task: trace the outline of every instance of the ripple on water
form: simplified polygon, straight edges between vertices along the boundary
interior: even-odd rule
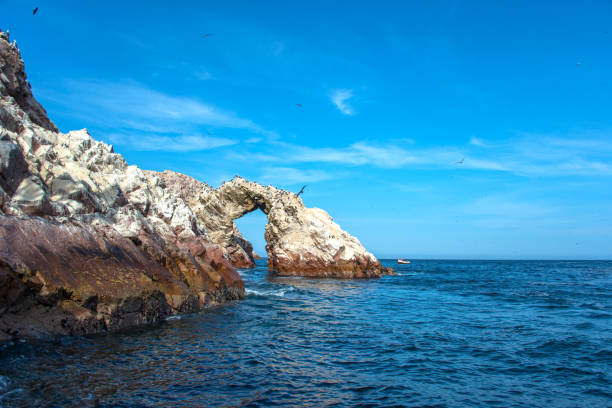
[[[170,318],[162,325],[87,338],[66,338],[51,342],[16,343],[0,345],[0,406],[212,406],[448,406],[459,407],[486,406],[611,406],[612,328],[607,324],[612,308],[612,262],[545,262],[417,261],[397,269],[400,274],[376,280],[349,281],[270,276],[263,263],[257,268],[239,271],[245,281],[247,296],[243,301],[209,309],[199,314]]]

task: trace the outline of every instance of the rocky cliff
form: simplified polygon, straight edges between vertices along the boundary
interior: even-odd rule
[[[38,334],[61,334],[90,333],[157,321],[172,314],[198,311],[207,305],[241,298],[245,291],[239,275],[223,255],[221,249],[211,241],[204,227],[184,200],[163,187],[160,179],[126,163],[110,146],[92,139],[86,129],[60,134],[32,95],[16,44],[9,44],[7,33],[0,33],[0,340],[12,336],[34,336]]]
[[[382,267],[379,261],[361,245],[357,239],[341,229],[324,210],[316,208],[307,208],[296,194],[271,186],[264,186],[237,176],[232,180],[224,183],[216,189],[204,188],[191,198],[190,205],[197,217],[205,223],[212,240],[225,249],[233,263],[252,263],[254,255],[251,245],[242,238],[233,221],[252,211],[261,210],[267,215],[268,223],[265,229],[266,248],[269,269],[281,275],[293,275],[319,277],[352,278],[368,278],[379,277],[392,271]],[[190,183],[187,176],[175,174],[172,177],[171,188],[182,189],[180,186]],[[163,179],[170,175],[165,171],[165,176],[159,175]]]
[[[341,230],[323,210],[305,207],[301,199],[292,193],[269,186],[263,186],[237,177],[215,189],[188,176],[168,171],[161,173],[141,170],[128,164],[111,146],[94,140],[86,129],[61,134],[32,95],[17,44],[10,44],[7,34],[0,32],[0,340],[14,336],[34,336],[40,334],[82,334],[116,329],[137,324],[155,322],[172,314],[198,311],[207,305],[242,298],[245,286],[234,267],[252,267],[255,255],[252,246],[239,232],[233,220],[259,208],[269,217],[265,234],[269,268],[281,274],[351,278],[377,277],[389,271],[353,237]]]

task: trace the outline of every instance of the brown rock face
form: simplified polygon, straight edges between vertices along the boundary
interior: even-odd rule
[[[34,336],[44,334],[84,334],[155,322],[172,314],[194,312],[217,299],[241,298],[241,285],[222,286],[220,276],[215,280],[213,274],[196,271],[190,274],[187,264],[193,269],[210,267],[208,263],[193,262],[187,253],[176,253],[174,258],[165,259],[167,268],[155,260],[131,241],[116,233],[103,233],[90,226],[76,222],[62,224],[38,218],[24,219],[0,215],[0,336]],[[240,282],[240,278],[228,267],[216,270],[227,281]],[[201,247],[201,253],[195,256],[201,258],[206,256],[206,247]]]
[[[314,254],[305,253],[298,256],[293,256],[291,260],[274,258],[268,262],[270,269],[278,270],[280,275],[285,276],[300,276],[329,278],[352,279],[358,279],[377,278],[384,275],[391,275],[395,273],[392,268],[386,268],[381,265],[379,261],[374,261],[370,258],[363,256],[354,258],[348,261],[344,260],[336,260],[330,263],[322,262],[321,258]]]

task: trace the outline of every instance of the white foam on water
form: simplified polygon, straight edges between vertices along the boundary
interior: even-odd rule
[[[288,286],[290,287],[279,289],[280,290],[263,291],[259,291],[252,289],[246,288],[245,290],[245,294],[248,295],[263,296],[261,297],[269,296],[284,297],[286,293],[287,292],[294,291],[296,288],[292,286]]]
[[[169,320],[179,320],[183,318],[183,316],[181,315],[174,315],[173,316],[169,316],[165,319],[168,321]]]

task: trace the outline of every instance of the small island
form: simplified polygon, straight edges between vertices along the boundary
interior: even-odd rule
[[[394,271],[385,267],[352,236],[341,229],[324,210],[305,207],[299,195],[270,186],[265,186],[237,177],[215,189],[186,175],[168,171],[161,173],[142,170],[130,164],[108,144],[94,140],[86,129],[61,134],[32,94],[17,43],[10,43],[8,33],[0,32],[0,210],[0,341],[14,338],[72,334],[90,334],[161,321],[169,316],[200,311],[207,306],[244,298],[244,283],[235,268],[252,267],[256,256],[251,245],[241,234],[233,221],[252,211],[261,209],[268,217],[265,235],[269,269],[277,274],[335,278],[376,278]]]

